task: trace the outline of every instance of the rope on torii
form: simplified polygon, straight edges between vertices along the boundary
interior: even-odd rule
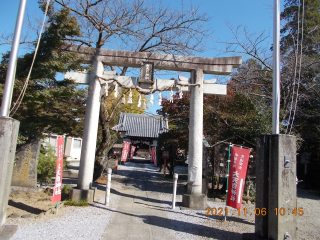
[[[146,95],[147,95],[151,94],[150,99],[150,103],[152,107],[153,103],[153,99],[154,101],[153,94],[157,91],[159,91],[159,105],[162,105],[162,99],[161,92],[164,91],[169,91],[170,89],[170,102],[173,103],[173,92],[172,88],[180,86],[179,87],[179,97],[181,100],[183,95],[182,91],[182,87],[197,86],[199,86],[199,84],[194,84],[186,83],[189,79],[185,77],[179,76],[181,75],[178,76],[179,80],[175,79],[170,80],[174,83],[161,87],[158,86],[154,89],[146,89],[134,84],[125,84],[117,78],[121,77],[126,79],[129,80],[130,78],[131,82],[133,82],[131,77],[124,76],[120,76],[115,78],[107,78],[96,75],[95,79],[99,80],[100,83],[103,88],[106,95],[108,95],[108,87],[107,87],[109,83],[115,83],[115,87],[113,91],[114,93],[114,97],[117,98],[118,94],[118,86],[125,89],[129,89],[130,90],[130,94],[128,98],[127,103],[132,103],[132,89],[136,89],[136,90],[139,94],[138,107],[142,107],[144,109],[146,108],[145,101],[144,99],[141,99],[141,94]],[[124,97],[123,101],[124,105],[126,101]],[[154,82],[157,82],[157,78],[156,81]],[[103,80],[104,82],[100,81]]]
[[[182,99],[183,95],[183,92],[190,91],[190,87],[195,86],[200,86],[200,84],[196,84],[190,83],[192,79],[179,75],[178,74],[178,79],[173,78],[169,80],[163,79],[156,79],[151,81],[147,81],[143,80],[145,76],[140,76],[140,78],[135,77],[123,76],[116,76],[116,71],[103,71],[103,74],[95,74],[94,80],[98,82],[103,90],[105,95],[108,96],[109,92],[108,86],[114,85],[113,94],[116,99],[119,95],[119,87],[130,90],[132,96],[132,90],[135,89],[139,94],[139,98],[141,98],[141,95],[150,95],[150,103],[152,107],[154,101],[153,97],[153,93],[158,91],[159,93],[158,101],[159,105],[162,105],[162,91],[170,91],[170,97],[169,101],[172,103],[174,98],[173,97],[173,91],[175,91],[179,94],[179,98]],[[203,94],[219,94],[226,95],[226,85],[216,84],[216,79],[212,79],[210,80],[202,80],[205,86],[203,90]],[[68,72],[65,74],[65,78],[74,79],[75,83],[82,84],[89,84],[89,80],[92,73],[88,72]],[[132,103],[132,99],[129,95],[128,99],[122,98],[121,103]],[[145,102],[142,98],[137,104],[143,107],[145,106]]]
[[[127,89],[136,89],[140,94],[147,95],[155,93],[157,91],[166,91],[170,90],[174,87],[179,87],[177,86],[184,87],[195,86],[199,86],[199,84],[197,84],[181,83],[183,82],[176,79],[173,80],[175,80],[173,84],[171,85],[160,88],[154,89],[146,89],[142,88],[137,85],[126,86],[125,84],[121,83],[118,79],[114,78],[109,78],[107,79],[100,76],[96,76],[96,79],[102,80],[110,82],[110,81],[115,82],[122,88]],[[102,84],[104,84],[105,83],[99,82]]]

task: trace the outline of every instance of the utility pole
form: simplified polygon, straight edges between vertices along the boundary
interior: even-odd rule
[[[272,118],[272,135],[262,135],[257,140],[256,178],[256,208],[261,209],[265,209],[269,212],[264,216],[260,215],[255,217],[255,235],[261,238],[278,240],[289,239],[296,239],[297,216],[293,214],[285,214],[283,216],[277,212],[279,208],[287,210],[297,209],[296,200],[296,137],[291,135],[279,134],[280,104],[280,7],[279,0],[274,0],[273,41],[273,100],[272,105],[273,109]]]
[[[7,71],[5,84],[4,91],[1,108],[0,112],[0,116],[10,117],[9,116],[9,114],[12,96],[15,75],[17,62],[17,58],[20,41],[23,22],[25,11],[27,0],[21,0],[18,14],[16,24],[13,42],[10,55],[8,67]]]
[[[272,133],[275,134],[279,134],[279,130],[280,108],[280,5],[279,0],[274,0],[274,9],[273,30],[273,100],[272,105],[273,109],[272,116]]]
[[[20,122],[9,117],[10,108],[12,96],[17,61],[17,57],[19,46],[24,16],[26,5],[27,0],[21,0],[17,18],[13,42],[10,57],[7,71],[3,97],[0,113],[0,167],[0,190],[1,194],[0,201],[0,229],[5,222],[9,195],[10,195],[13,166],[19,129]],[[8,231],[17,231],[12,229]]]

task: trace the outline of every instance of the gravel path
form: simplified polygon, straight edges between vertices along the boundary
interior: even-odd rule
[[[163,175],[157,172],[155,167],[149,164],[135,164],[132,163],[119,166],[119,170],[122,169],[124,174],[111,176],[113,180],[111,188],[116,191],[111,195],[110,204],[108,208],[104,205],[104,198],[103,194],[104,186],[100,184],[100,200],[89,207],[66,207],[63,215],[52,218],[34,219],[7,219],[7,224],[18,224],[19,228],[12,240],[21,239],[27,240],[44,239],[48,240],[55,239],[66,239],[70,240],[77,239],[101,239],[117,207],[121,196],[114,193],[122,189],[126,189],[129,184],[134,184],[134,179],[129,179],[130,171],[143,171],[152,172],[152,178],[144,180],[149,187],[154,183],[153,191],[158,193],[162,204],[160,208],[166,211],[171,223],[170,229],[174,231],[175,238],[179,240],[192,239],[208,239],[231,240],[242,239],[242,233],[254,233],[254,216],[255,204],[244,204],[242,208],[246,208],[247,215],[245,217],[243,209],[239,217],[238,210],[228,208],[228,213],[227,222],[224,222],[224,216],[214,216],[210,214],[206,215],[208,211],[204,210],[181,210],[178,206],[173,210],[171,209],[172,191],[172,180],[168,177],[164,178]],[[298,239],[304,239],[309,240],[316,239],[320,239],[320,206],[319,202],[320,198],[319,194],[314,193],[304,190],[299,190],[298,195],[298,206],[303,208],[304,212],[304,216],[297,216],[298,229],[297,232]],[[185,189],[186,179],[179,179],[177,201],[182,202],[182,194]],[[208,206],[212,209],[226,208],[224,203],[214,201],[209,199]],[[184,171],[184,168],[178,169],[180,171]],[[138,188],[141,184],[136,184]]]
[[[297,208],[303,208],[304,215],[297,217],[297,228],[298,226],[297,235],[299,240],[320,239],[320,192],[315,192],[299,189],[298,192],[298,197]]]
[[[243,208],[240,213],[236,209],[228,208],[228,214],[226,223],[224,220],[224,216],[213,216],[211,212],[207,216],[208,210],[182,210],[177,207],[173,210],[168,202],[172,201],[172,195],[168,193],[162,193],[160,196],[163,201],[168,203],[163,205],[165,208],[172,223],[172,227],[178,240],[191,239],[217,239],[221,240],[234,239],[242,239],[242,233],[254,233],[255,213],[255,204],[243,204]],[[304,214],[301,216],[297,215],[297,239],[302,240],[320,240],[320,194],[315,192],[299,189],[297,207],[299,208],[303,208]],[[208,206],[212,209],[216,208],[217,210],[221,209],[224,214],[225,202],[216,202],[212,199],[208,199]],[[187,182],[188,181],[179,179],[177,202],[182,202],[182,193]],[[246,215],[244,215],[244,208],[246,208]],[[216,214],[215,209],[213,213]]]
[[[87,207],[63,207],[63,215],[59,216],[51,215],[33,219],[7,219],[6,224],[16,224],[19,226],[17,231],[11,239],[12,240],[44,240],[42,239],[51,240],[57,239],[61,240],[86,239],[91,240],[96,239],[100,239],[104,232],[114,213],[114,212],[107,209],[116,210],[120,196],[111,193],[110,202],[108,207],[104,205],[105,200],[103,191],[99,191],[97,193],[99,200],[92,205]],[[111,184],[113,189],[118,189],[123,187],[119,184],[115,184]],[[105,187],[101,185],[101,190]]]

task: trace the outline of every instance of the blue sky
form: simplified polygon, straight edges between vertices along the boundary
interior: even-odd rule
[[[265,43],[267,47],[272,45],[273,8],[273,0],[245,0],[241,1],[237,0],[205,0],[201,1],[197,0],[184,0],[185,7],[191,4],[196,5],[200,4],[200,8],[201,12],[205,12],[211,19],[208,25],[213,32],[213,40],[208,41],[208,50],[196,56],[203,57],[217,57],[230,56],[216,51],[214,48],[217,48],[215,41],[220,42],[225,42],[232,39],[232,35],[226,24],[227,23],[232,26],[245,26],[251,32],[261,32],[263,31],[270,36]],[[2,23],[0,29],[0,34],[5,33],[13,33],[20,0],[14,0],[6,1],[2,0],[0,5],[1,7],[0,22]],[[28,0],[25,19],[29,18],[33,19],[34,16],[38,16],[42,21],[43,13],[39,10],[37,0]],[[147,111],[151,113],[155,113],[156,109],[160,108],[157,99],[158,94],[155,94],[154,106],[149,108]],[[163,0],[163,3],[175,7],[180,7],[181,1]],[[3,53],[11,49],[7,44],[6,46],[0,46],[0,53]],[[19,54],[21,55],[27,51],[20,47]],[[284,0],[281,0],[281,12],[283,9]],[[23,31],[27,30],[26,24],[24,24]],[[163,96],[168,97],[170,93],[165,93]],[[213,78],[210,76],[206,76],[207,79]]]

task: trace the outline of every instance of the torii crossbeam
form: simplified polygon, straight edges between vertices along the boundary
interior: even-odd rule
[[[242,57],[228,57],[210,58],[192,57],[168,54],[164,54],[101,49],[97,49],[72,45],[68,46],[64,46],[62,50],[79,53],[84,62],[93,63],[94,67],[94,72],[90,74],[76,73],[68,73],[66,77],[74,79],[85,84],[89,82],[89,90],[86,110],[84,131],[79,174],[77,189],[73,190],[81,193],[71,194],[75,201],[79,195],[83,196],[83,192],[88,192],[90,188],[93,176],[96,143],[100,105],[100,95],[101,87],[98,77],[108,78],[113,78],[112,74],[104,71],[103,65],[140,68],[144,62],[152,62],[155,69],[187,72],[191,73],[191,79],[179,79],[183,82],[187,82],[193,86],[183,87],[183,91],[191,91],[190,106],[189,154],[188,175],[188,192],[183,197],[183,204],[185,207],[205,209],[206,205],[206,198],[202,191],[202,148],[203,126],[203,94],[226,94],[226,86],[217,84],[212,81],[204,81],[203,74],[225,75],[229,75],[233,69],[239,66],[242,62]],[[156,88],[162,85],[173,85],[169,80],[157,80],[153,88]],[[133,84],[129,77],[117,77],[116,80],[120,82],[128,81],[128,84]],[[88,197],[89,202],[93,200]]]

